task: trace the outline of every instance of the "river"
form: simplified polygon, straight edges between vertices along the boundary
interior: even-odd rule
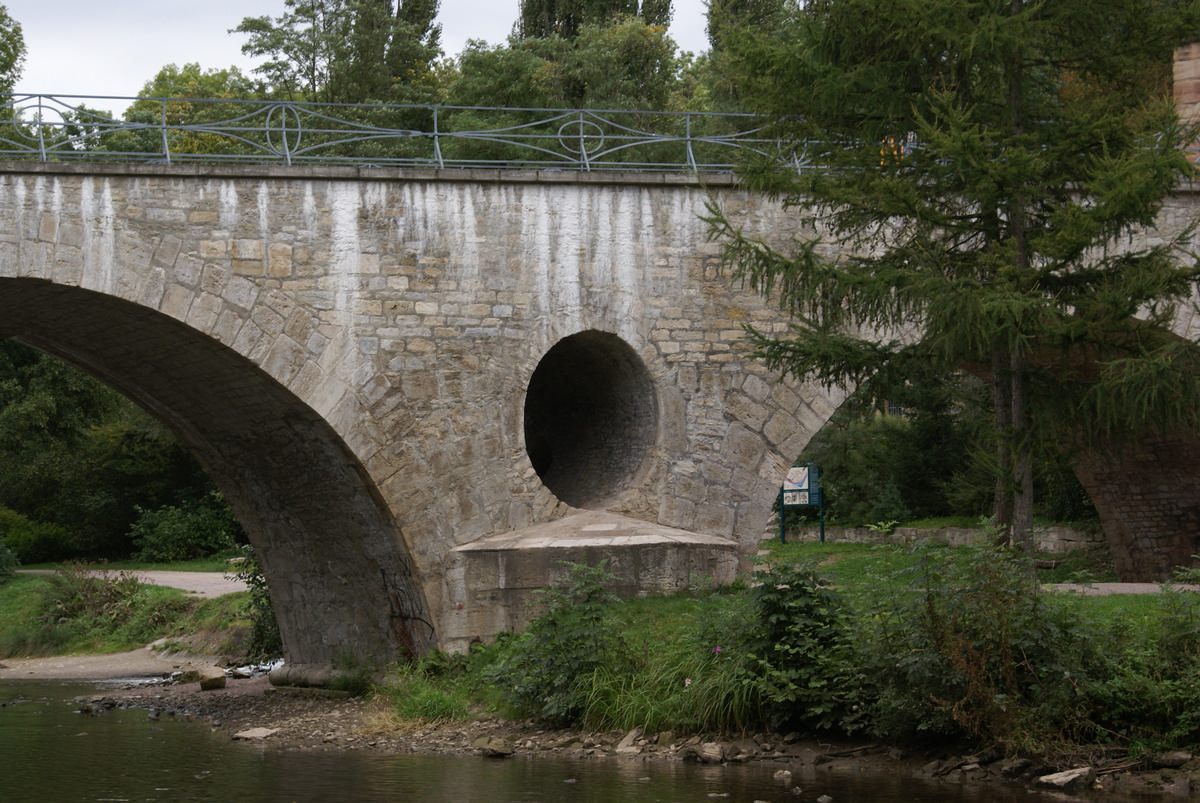
[[[905,777],[872,777],[859,774],[799,773],[786,784],[772,778],[776,767],[752,765],[721,766],[614,759],[567,761],[539,758],[493,759],[335,751],[318,753],[280,750],[234,740],[203,723],[134,709],[118,709],[91,716],[81,713],[73,697],[97,693],[97,684],[0,681],[0,799],[14,803],[146,801],[212,801],[314,803],[321,801],[450,801],[454,803],[611,803],[618,800],[645,803],[814,801],[826,794],[836,803],[867,801],[874,803],[1045,803],[1065,797],[1013,789],[936,784]]]

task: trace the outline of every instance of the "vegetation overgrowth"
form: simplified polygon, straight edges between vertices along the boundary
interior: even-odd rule
[[[772,544],[756,572],[729,587],[699,587],[675,596],[618,601],[605,588],[610,578],[603,567],[572,566],[564,581],[544,592],[544,611],[524,633],[506,635],[465,655],[434,654],[390,669],[372,689],[393,711],[390,727],[417,727],[489,713],[598,730],[642,728],[647,731],[739,733],[771,729],[820,736],[846,735],[896,743],[983,743],[1014,753],[1063,753],[1098,744],[1136,756],[1200,742],[1200,596],[1195,572],[1184,572],[1158,594],[1098,596],[1044,591],[1042,583],[1108,579],[1102,556],[1077,552],[1035,577],[1027,559],[1014,550],[994,546],[956,547],[925,541],[914,545]],[[18,574],[0,586],[0,657],[129,649],[163,637],[185,641],[193,631],[228,632],[244,656],[255,613],[251,591],[198,603],[173,590],[141,584],[129,571],[97,572],[95,566],[68,564],[52,574]],[[367,689],[370,667],[354,666],[348,673],[356,690]]]
[[[201,601],[187,596],[180,590],[140,582],[132,571],[92,564],[68,563],[51,573],[16,573],[0,585],[0,657],[31,657],[60,654],[101,653],[135,649],[162,638],[185,640],[197,633],[211,634],[219,647],[228,647],[236,657],[243,647],[254,607],[249,591]]]
[[[400,719],[426,722],[465,718],[483,709],[598,730],[641,728],[656,731],[738,733],[768,729],[823,735],[847,735],[898,743],[986,743],[1013,753],[1053,754],[1097,744],[1138,755],[1200,741],[1200,593],[1169,583],[1159,594],[1098,597],[1039,590],[1040,581],[1087,581],[1105,572],[1094,555],[1080,555],[1055,568],[1055,576],[1034,577],[1025,558],[1009,548],[919,544],[910,547],[825,544],[773,545],[769,557],[745,583],[669,597],[619,601],[607,598],[603,568],[575,567],[565,582],[546,592],[545,612],[525,633],[506,636],[463,657],[437,654],[394,670],[378,692],[392,702]]]

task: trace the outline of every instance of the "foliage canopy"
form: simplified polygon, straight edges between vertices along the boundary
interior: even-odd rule
[[[746,238],[716,212],[711,221],[740,277],[765,294],[775,294],[795,322],[787,338],[755,337],[768,364],[783,371],[831,383],[897,383],[919,366],[972,370],[992,379],[998,437],[996,514],[1020,538],[1027,532],[1032,510],[1031,439],[1046,435],[1079,443],[1147,427],[1200,429],[1200,351],[1170,333],[1171,322],[1200,279],[1188,231],[1173,239],[1136,249],[1125,238],[1136,229],[1153,225],[1165,197],[1194,170],[1179,147],[1190,134],[1177,118],[1168,90],[1172,51],[1198,29],[1200,4],[1137,0],[932,0],[902,0],[882,5],[864,0],[815,0],[776,19],[773,35],[745,33],[727,45],[745,103],[763,116],[781,151],[745,171],[749,186],[775,195],[811,225],[812,234],[786,253]]]

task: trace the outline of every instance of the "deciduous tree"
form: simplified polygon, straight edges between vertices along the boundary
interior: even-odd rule
[[[648,25],[668,27],[672,14],[671,0],[522,0],[517,29],[520,38],[557,36],[568,39],[575,38],[586,25],[606,26],[621,18],[638,17]]]
[[[10,95],[16,82],[20,77],[26,55],[26,48],[20,24],[9,15],[7,7],[0,5],[0,94]]]
[[[434,60],[440,56],[440,25],[434,24],[440,0],[342,0],[284,0],[288,11],[280,17],[246,17],[232,32],[246,34],[249,40],[241,47],[245,54],[268,59],[254,69],[279,93],[290,98],[334,102],[359,102],[371,100],[406,100],[403,90],[424,78]]]

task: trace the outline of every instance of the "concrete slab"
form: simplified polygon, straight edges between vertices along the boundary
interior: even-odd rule
[[[622,598],[675,593],[698,585],[730,583],[736,576],[739,564],[738,544],[728,539],[686,531],[602,511],[579,511],[563,518],[517,531],[484,538],[456,548],[450,558],[447,575],[448,609],[452,611],[440,640],[447,650],[465,650],[473,640],[488,640],[500,632],[522,630],[540,611],[538,591],[567,576],[570,564],[601,565],[615,577],[609,589]]]

